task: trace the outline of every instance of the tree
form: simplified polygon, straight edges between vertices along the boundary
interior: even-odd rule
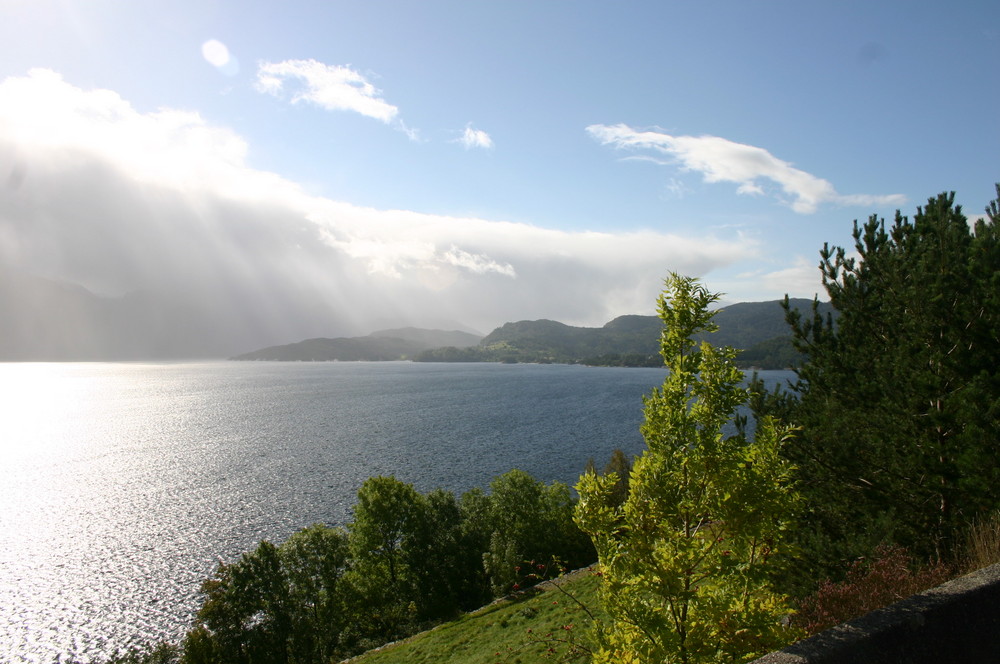
[[[349,525],[351,550],[355,560],[368,561],[384,569],[391,592],[401,597],[406,594],[401,587],[408,573],[404,566],[403,549],[407,538],[413,534],[419,515],[419,495],[412,486],[389,476],[370,477],[364,482],[357,495],[358,501],[354,509],[354,521]]]
[[[367,479],[359,491],[353,522],[350,526],[350,549],[354,565],[353,578],[366,599],[367,608],[377,614],[375,631],[388,629],[388,635],[397,636],[423,622],[450,617],[466,602],[481,599],[482,549],[477,549],[463,528],[463,513],[453,493],[438,488],[422,496],[411,485],[390,477],[374,477]]]
[[[221,564],[214,577],[204,582],[201,588],[207,599],[197,613],[195,626],[188,635],[185,645],[185,661],[191,664],[287,664],[291,622],[287,578],[282,568],[277,546],[263,540],[254,551],[245,554],[237,561],[229,565]]]
[[[492,480],[487,511],[487,549],[483,556],[483,565],[494,595],[498,596],[510,591],[514,584],[522,582],[526,575],[518,569],[524,562],[549,563],[553,557],[570,566],[589,564],[593,559],[594,552],[585,535],[573,523],[574,500],[567,485],[557,482],[547,485],[521,470],[515,469]]]
[[[596,546],[603,580],[601,598],[610,620],[598,630],[602,646],[595,654],[594,662],[695,662],[744,661],[790,641],[792,634],[781,627],[780,620],[790,612],[784,597],[770,591],[765,573],[768,563],[781,549],[783,536],[796,508],[797,496],[791,481],[792,467],[778,455],[792,431],[769,417],[758,422],[752,440],[744,434],[726,435],[723,430],[751,395],[740,384],[744,377],[734,364],[735,350],[692,341],[699,331],[715,331],[709,306],[719,299],[693,279],[671,274],[657,305],[662,322],[661,354],[670,373],[661,387],[646,398],[642,431],[647,447],[632,468],[627,499],[619,507],[610,499],[618,479],[616,473],[584,475],[577,486],[580,496],[575,518]]]
[[[301,664],[328,661],[335,656],[346,652],[341,636],[350,619],[347,607],[352,592],[346,588],[344,576],[349,566],[347,534],[341,529],[315,524],[295,533],[278,548],[279,557],[287,579],[291,624],[289,651],[293,661]]]
[[[626,454],[619,448],[615,448],[608,462],[603,470],[603,474],[615,473],[618,478],[611,496],[613,504],[620,505],[624,503],[628,496],[629,492],[629,482],[632,466],[632,462]]]
[[[615,447],[608,462],[603,469],[602,474],[607,475],[615,472],[617,479],[616,484],[610,496],[611,504],[616,506],[623,504],[628,495],[629,489],[628,483],[632,467],[632,462],[622,449]],[[589,458],[584,469],[584,475],[598,472],[593,458]]]
[[[403,635],[416,618],[416,605],[410,606],[415,599],[414,578],[407,553],[422,528],[423,515],[420,496],[412,486],[391,476],[378,476],[367,479],[358,491],[353,521],[349,526],[349,545],[353,563],[352,578],[364,597],[370,613],[371,630],[391,639]]]
[[[854,558],[871,552],[880,543],[896,543],[925,558],[948,557],[956,535],[970,519],[1000,505],[1000,312],[1000,241],[997,202],[987,208],[987,217],[971,227],[951,193],[929,199],[911,220],[897,212],[891,227],[875,216],[853,230],[856,258],[840,247],[823,246],[820,265],[823,283],[839,318],[814,315],[805,317],[785,306],[796,348],[806,356],[792,391],[761,405],[762,412],[783,413],[803,427],[802,433],[785,452],[798,467],[812,512],[799,536],[806,558],[804,568],[811,577],[834,575]]]
[[[452,492],[438,488],[422,496],[420,500],[421,515],[413,538],[403,553],[413,577],[415,586],[415,600],[420,618],[425,620],[450,619],[460,608],[470,610],[482,606],[486,598],[482,596],[482,550],[476,548],[463,531],[463,515],[459,503]]]
[[[233,563],[220,565],[214,576],[203,583],[202,592],[207,596],[197,615],[195,625],[184,640],[184,663],[189,664],[218,664],[229,663],[264,664],[279,663],[302,664],[328,660],[344,652],[340,636],[349,619],[344,610],[343,576],[347,566],[347,536],[342,530],[313,525],[294,534],[279,547],[265,541]]]

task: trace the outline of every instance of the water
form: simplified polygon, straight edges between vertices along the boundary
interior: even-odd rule
[[[262,539],[281,541],[298,528],[313,523],[346,523],[358,486],[371,475],[392,474],[424,491],[440,486],[461,493],[517,466],[544,481],[574,483],[589,456],[602,465],[616,446],[631,454],[640,452],[641,396],[663,381],[663,369],[592,368],[558,365],[362,363],[217,363],[187,364],[0,364],[0,658],[13,662],[85,661],[131,643],[181,637],[199,604],[198,587],[221,561],[230,561]],[[787,372],[765,372],[766,379],[784,379]]]

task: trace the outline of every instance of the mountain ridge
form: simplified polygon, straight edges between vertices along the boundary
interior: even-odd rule
[[[412,327],[378,331],[364,337],[307,339],[296,343],[270,347],[230,358],[236,360],[320,361],[377,361],[406,359],[424,362],[522,362],[630,366],[660,366],[659,341],[662,323],[656,315],[627,314],[611,320],[600,327],[579,327],[548,319],[514,321],[503,324],[484,337],[457,331],[427,330]],[[794,365],[799,358],[793,347],[780,300],[738,304],[720,308],[713,320],[720,326],[718,332],[700,335],[714,344],[745,349],[738,358],[739,364],[764,368],[784,368]],[[812,300],[796,298],[788,300],[793,308],[806,312],[811,308]],[[820,310],[824,315],[833,308],[828,303],[820,303]]]

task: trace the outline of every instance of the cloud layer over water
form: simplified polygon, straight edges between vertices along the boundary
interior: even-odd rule
[[[649,312],[668,269],[699,276],[751,256],[755,248],[743,238],[685,237],[649,231],[621,233],[567,232],[521,223],[366,208],[309,194],[292,181],[247,165],[247,142],[227,128],[208,125],[197,113],[167,109],[141,113],[111,90],[82,90],[48,70],[33,70],[28,76],[5,79],[0,91],[0,268],[78,284],[106,296],[147,293],[156,301],[181,303],[220,335],[239,335],[232,353],[248,350],[247,345],[290,342],[306,337],[364,333],[387,326],[468,327],[486,332],[505,321],[546,317],[579,324],[599,324],[621,313]],[[361,94],[372,103],[384,121],[393,116],[376,95]]]

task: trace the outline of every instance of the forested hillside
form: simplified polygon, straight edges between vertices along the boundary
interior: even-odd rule
[[[465,332],[406,328],[376,332],[364,337],[310,339],[286,345],[274,346],[235,356],[235,360],[313,361],[380,361],[408,359],[426,362],[523,362],[629,366],[660,366],[659,343],[663,323],[657,316],[623,315],[598,328],[580,327],[546,319],[505,323],[484,338]],[[786,368],[797,363],[802,357],[792,346],[780,301],[731,304],[715,313],[719,329],[710,339],[713,344],[733,346],[746,352],[737,359],[741,365],[763,368]],[[809,300],[792,299],[791,307],[806,310],[812,305]],[[829,305],[820,303],[821,314],[829,310]]]
[[[658,366],[663,363],[658,351],[663,324],[658,316],[625,315],[617,318],[598,328],[575,327],[549,320],[525,321],[508,323],[490,333],[475,348],[457,349],[442,348],[420,353],[414,359],[418,361],[556,362],[624,366]],[[780,300],[767,302],[733,304],[718,310],[714,317],[719,330],[710,336],[700,335],[697,340],[707,339],[716,345],[727,345],[747,351],[737,359],[741,365],[765,368],[785,368],[795,364],[802,356],[793,348]],[[812,304],[809,300],[794,299],[789,304],[794,308],[808,311]],[[820,303],[820,313],[830,311],[829,305]]]

